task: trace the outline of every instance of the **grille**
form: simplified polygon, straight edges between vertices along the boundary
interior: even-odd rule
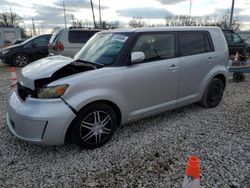
[[[17,83],[17,85],[18,95],[19,95],[21,99],[25,101],[25,100],[27,97],[28,96],[34,96],[34,94],[35,92],[30,89],[23,86],[19,83]]]

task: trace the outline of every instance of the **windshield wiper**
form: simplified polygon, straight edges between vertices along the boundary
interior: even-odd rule
[[[79,59],[78,59],[73,62],[75,63],[83,63],[83,65],[87,65],[95,69],[104,67],[104,65],[103,64],[91,62]]]

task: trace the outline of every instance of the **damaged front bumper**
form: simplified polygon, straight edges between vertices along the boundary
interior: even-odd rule
[[[7,123],[10,130],[15,136],[23,140],[33,143],[43,144],[50,145],[60,145],[64,143],[65,138],[67,130],[69,126],[75,117],[75,115],[69,107],[65,103],[62,99],[37,99],[29,97],[24,101],[19,97],[16,91],[15,91],[10,94],[8,101],[7,112]]]

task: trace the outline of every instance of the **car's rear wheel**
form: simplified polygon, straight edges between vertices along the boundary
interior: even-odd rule
[[[13,63],[14,65],[19,67],[23,67],[29,63],[29,57],[26,55],[22,53],[19,53],[15,55],[13,59]]]
[[[73,124],[72,133],[72,137],[76,144],[81,147],[84,148],[90,149],[99,147],[103,145],[109,141],[113,135],[116,129],[117,125],[117,118],[116,114],[113,109],[109,106],[105,104],[101,103],[97,104],[97,103],[89,106],[81,110],[77,116]]]
[[[216,107],[220,102],[222,98],[225,86],[222,80],[218,78],[213,78],[208,85],[201,101],[200,102],[200,103],[203,107],[210,108]]]

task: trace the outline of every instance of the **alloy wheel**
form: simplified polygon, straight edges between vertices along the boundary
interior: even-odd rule
[[[17,55],[14,59],[15,66],[16,65],[22,67],[28,64],[28,57],[25,55],[19,54],[21,55]]]
[[[81,123],[79,131],[80,131],[80,136],[83,142],[85,142],[91,144],[99,144],[111,133],[112,129],[112,124],[113,124],[111,116],[107,113],[103,111],[94,111],[86,116]]]

